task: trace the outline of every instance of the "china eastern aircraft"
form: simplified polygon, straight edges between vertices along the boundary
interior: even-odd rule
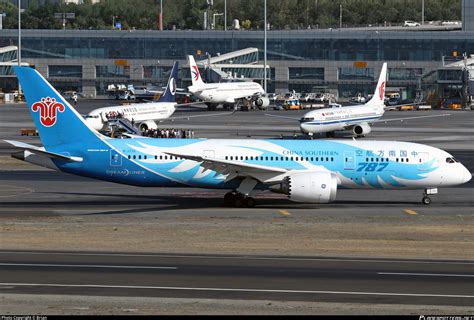
[[[253,102],[259,107],[267,107],[269,104],[269,100],[265,95],[264,97],[265,92],[261,85],[255,82],[249,81],[224,82],[220,83],[204,83],[201,76],[197,65],[192,55],[188,55],[190,69],[192,82],[192,86],[188,86],[188,91],[198,98],[202,100],[207,104],[209,109],[214,109],[218,104],[229,105],[244,104],[242,103],[246,100]]]
[[[176,99],[177,86],[176,82],[178,79],[178,62],[176,61],[173,66],[170,75],[166,88],[162,96],[156,102],[140,103],[125,105],[105,107],[92,110],[89,114],[85,116],[86,120],[94,129],[99,130],[105,129],[108,121],[107,114],[116,113],[123,114],[125,118],[131,121],[133,120],[137,127],[142,131],[157,128],[157,121],[172,120],[204,116],[225,115],[224,113],[216,114],[196,115],[170,118],[176,110],[176,107],[193,105],[198,103],[191,103],[177,104]]]
[[[437,193],[438,188],[460,185],[470,180],[472,176],[466,168],[445,151],[426,145],[405,142],[385,141],[329,140],[215,139],[159,139],[142,137],[131,139],[118,139],[105,136],[94,130],[60,94],[34,69],[27,67],[14,67],[23,89],[32,118],[39,132],[43,148],[16,141],[6,141],[21,150],[12,156],[18,159],[67,173],[124,184],[145,187],[188,187],[230,190],[223,199],[227,205],[253,207],[256,201],[251,195],[254,190],[270,190],[286,194],[291,201],[311,203],[327,203],[335,200],[339,188],[377,189],[424,189],[422,202],[428,205],[431,201],[429,195]]]
[[[305,113],[302,118],[295,118],[283,116],[267,114],[269,116],[294,120],[300,122],[300,131],[311,136],[316,133],[326,133],[326,137],[335,137],[335,131],[351,130],[355,136],[365,136],[371,132],[371,125],[377,122],[404,121],[419,118],[426,118],[444,116],[449,116],[449,114],[444,114],[423,116],[389,119],[381,119],[385,111],[384,99],[385,97],[385,87],[387,75],[387,63],[384,63],[382,67],[375,91],[371,99],[366,104],[343,107],[326,108],[312,111]]]

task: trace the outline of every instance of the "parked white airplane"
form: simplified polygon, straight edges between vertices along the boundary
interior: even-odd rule
[[[192,85],[188,87],[188,91],[198,98],[202,100],[207,104],[209,109],[215,109],[219,104],[230,105],[234,105],[243,104],[244,100],[250,101],[256,104],[260,108],[269,106],[269,100],[265,95],[264,97],[265,92],[261,85],[255,82],[234,82],[212,83],[204,83],[202,79],[197,65],[192,55],[188,55],[189,64],[191,73]]]
[[[411,117],[391,119],[381,119],[385,111],[384,99],[385,97],[385,87],[387,75],[387,63],[383,63],[377,86],[371,99],[366,104],[341,107],[320,109],[311,111],[304,114],[302,118],[296,118],[280,116],[268,114],[270,116],[295,120],[299,120],[301,132],[311,135],[318,133],[326,133],[326,137],[335,137],[335,131],[351,130],[356,136],[365,136],[371,132],[371,125],[376,122],[384,122],[409,120],[417,118],[423,118],[445,116],[449,116],[449,114],[430,115],[426,116]]]
[[[109,121],[114,119],[109,116],[118,114],[123,115],[123,118],[133,122],[136,127],[142,131],[150,129],[156,129],[157,125],[156,121],[171,120],[183,118],[187,118],[205,116],[224,115],[229,113],[198,115],[187,116],[170,118],[178,106],[192,105],[197,103],[191,103],[177,104],[175,96],[177,89],[176,82],[178,75],[178,62],[175,62],[171,71],[167,86],[163,94],[157,102],[137,103],[128,105],[112,106],[95,109],[85,116],[86,120],[94,129],[99,130],[104,129]]]

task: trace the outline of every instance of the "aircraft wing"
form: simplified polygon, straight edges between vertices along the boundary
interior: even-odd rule
[[[83,157],[68,156],[44,150],[43,148],[28,144],[21,142],[9,140],[3,140],[6,142],[14,146],[14,147],[34,153],[42,155],[52,159],[54,158],[64,160],[64,161],[79,162],[83,161]]]
[[[206,109],[208,108],[206,104],[205,106],[205,102],[201,101],[195,101],[197,102],[193,102],[177,104],[176,103],[175,107],[180,107],[189,106],[196,107],[202,109]],[[201,105],[200,107],[198,106]]]
[[[167,154],[173,156],[198,162],[202,162],[201,165],[202,168],[214,171],[218,174],[227,175],[226,182],[238,177],[250,177],[262,182],[269,180],[273,182],[277,182],[280,180],[275,180],[276,177],[280,176],[289,171],[288,169],[246,163],[238,161],[232,161],[214,158],[168,152],[164,152]]]
[[[302,118],[300,118],[291,117],[278,115],[269,114],[265,114],[263,115],[268,116],[278,118],[289,120],[298,121]]]
[[[214,113],[208,114],[208,113],[196,115],[181,116],[177,117],[172,117],[164,119],[159,120],[159,122],[170,121],[187,119],[188,120],[191,118],[208,117],[217,116],[221,116],[230,115],[235,113],[235,110],[234,110],[230,112],[220,113]]]
[[[428,115],[422,116],[406,117],[402,118],[386,119],[380,119],[373,122],[382,122],[387,123],[385,122],[402,121],[416,119],[425,118],[440,117],[449,116],[452,114],[440,114],[436,115]]]

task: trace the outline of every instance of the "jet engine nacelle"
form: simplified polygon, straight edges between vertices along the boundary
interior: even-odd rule
[[[285,177],[281,185],[283,193],[288,194],[289,199],[296,202],[315,203],[327,203],[335,200],[337,192],[337,179],[335,174],[328,172],[302,172],[300,173],[295,173]]]
[[[269,99],[266,97],[260,97],[255,100],[255,104],[258,108],[263,109],[268,107],[270,103]]]
[[[353,133],[357,135],[366,135],[370,133],[371,132],[371,128],[369,124],[365,123],[360,123],[362,124],[355,125],[353,128]]]
[[[138,126],[138,127],[140,131],[144,131],[152,129],[157,129],[157,124],[152,120],[146,120],[148,121],[141,122]]]

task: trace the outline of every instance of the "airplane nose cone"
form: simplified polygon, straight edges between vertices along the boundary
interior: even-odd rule
[[[463,167],[464,171],[463,169],[463,182],[461,183],[466,183],[472,179],[472,175],[467,168]]]
[[[302,133],[308,133],[307,127],[308,126],[303,123],[300,124],[300,129]]]

